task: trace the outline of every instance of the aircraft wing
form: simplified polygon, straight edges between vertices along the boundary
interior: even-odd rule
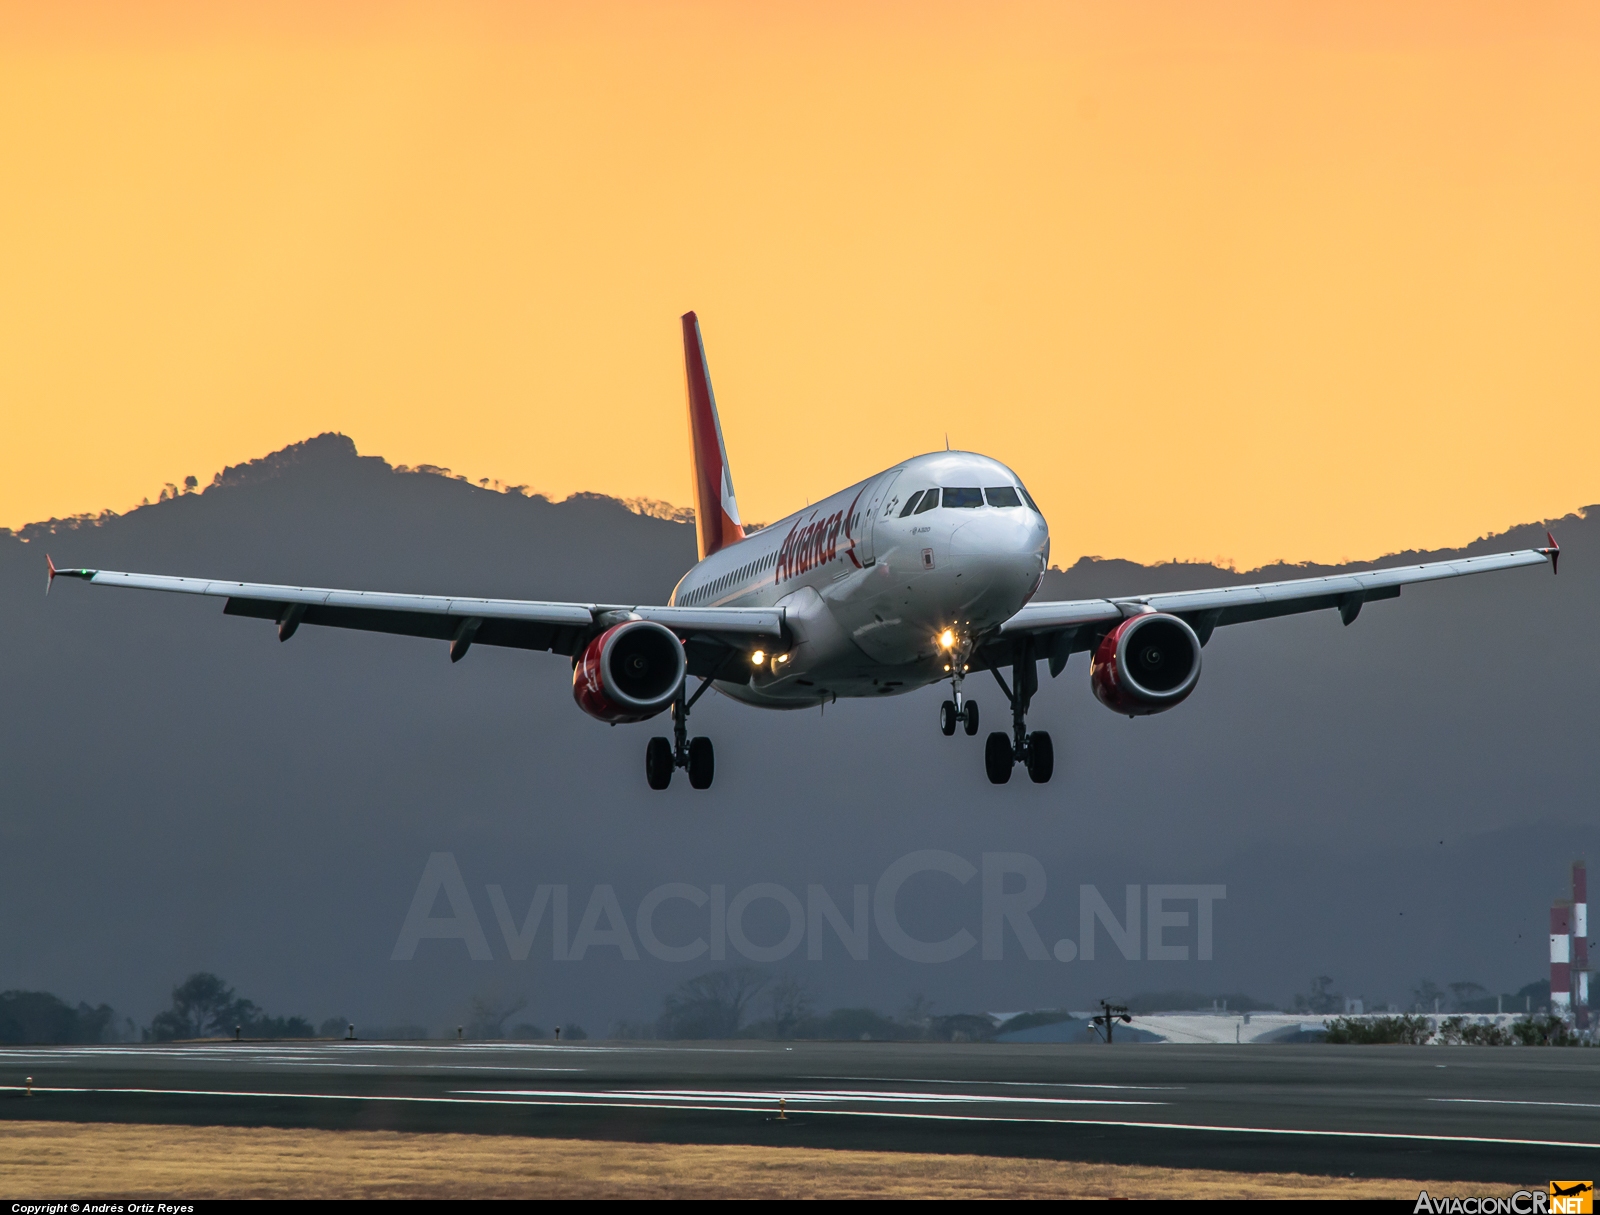
[[[224,614],[274,620],[280,640],[287,640],[303,623],[450,641],[452,660],[460,658],[473,643],[573,654],[597,629],[633,616],[661,623],[684,638],[693,674],[711,674],[731,650],[741,650],[757,639],[779,640],[784,636],[783,609],[648,606],[435,596],[261,584],[86,569],[57,569],[50,564],[50,578],[71,577],[98,585],[224,598]]]
[[[1179,615],[1194,628],[1203,645],[1216,627],[1337,607],[1346,626],[1353,622],[1365,602],[1399,597],[1404,585],[1549,563],[1554,570],[1560,551],[1552,538],[1550,547],[1369,571],[1258,584],[1107,599],[1031,602],[1001,626],[1002,639],[1034,636],[1041,644],[1041,656],[1049,656],[1052,674],[1057,674],[1071,652],[1091,649],[1109,624],[1147,609]],[[985,652],[983,665],[998,665],[1007,658]]]

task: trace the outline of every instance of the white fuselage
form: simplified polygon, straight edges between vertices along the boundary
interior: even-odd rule
[[[781,606],[794,643],[781,655],[761,650],[745,681],[717,680],[717,690],[749,704],[794,709],[833,699],[901,693],[950,677],[951,647],[939,640],[950,629],[959,652],[1015,614],[1037,590],[1048,564],[1049,528],[1012,471],[994,459],[966,452],[940,452],[917,457],[850,487],[707,557],[687,573],[672,593],[674,606]],[[940,491],[929,507],[929,490]]]

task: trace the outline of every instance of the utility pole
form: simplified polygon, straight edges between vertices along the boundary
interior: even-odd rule
[[[1119,1018],[1123,1023],[1132,1024],[1127,1006],[1114,1005],[1102,1000],[1100,1004],[1103,1011],[1091,1019],[1091,1025],[1103,1031],[1106,1043],[1110,1045],[1113,1041],[1113,1026]]]

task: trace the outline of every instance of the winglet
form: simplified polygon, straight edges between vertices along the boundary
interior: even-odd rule
[[[85,569],[62,569],[55,566],[49,554],[47,554],[47,568],[48,572],[47,589],[47,596],[55,579],[59,576],[91,580],[95,577],[98,571]]]
[[[1544,547],[1536,550],[1548,558],[1552,566],[1552,574],[1559,574],[1558,566],[1560,551],[1560,546],[1554,539],[1553,534],[1547,530],[1547,538],[1549,542],[1549,547]]]

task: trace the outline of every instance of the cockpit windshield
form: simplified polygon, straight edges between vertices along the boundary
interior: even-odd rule
[[[975,487],[969,488],[961,487],[955,488],[945,487],[942,492],[943,497],[942,504],[945,508],[969,509],[981,507],[984,503],[982,489]]]

